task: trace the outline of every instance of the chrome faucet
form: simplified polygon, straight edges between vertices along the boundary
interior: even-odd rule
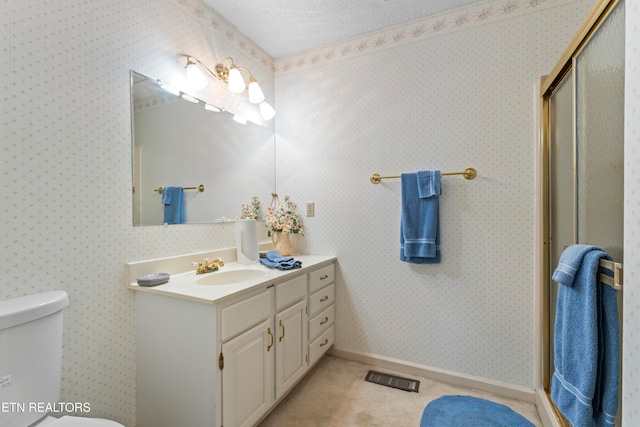
[[[209,262],[208,258],[205,258],[204,262],[193,262],[192,265],[197,266],[196,270],[196,274],[203,274],[218,271],[220,267],[224,266],[224,262],[219,258]]]

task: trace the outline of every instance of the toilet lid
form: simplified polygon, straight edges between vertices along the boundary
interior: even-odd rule
[[[49,424],[45,427],[125,427],[120,424],[116,422],[110,420],[94,418],[79,417],[69,416],[64,416]]]

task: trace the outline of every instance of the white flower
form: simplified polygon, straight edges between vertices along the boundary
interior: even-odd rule
[[[262,214],[260,206],[260,202],[257,196],[252,196],[252,200],[250,205],[246,204],[242,204],[242,219],[253,219],[257,220],[262,219]]]
[[[269,207],[265,223],[265,225],[268,229],[268,234],[270,237],[273,232],[277,232],[297,234],[304,234],[301,221],[296,210],[295,211],[296,205],[291,201],[289,196],[284,196],[284,203],[276,207]]]

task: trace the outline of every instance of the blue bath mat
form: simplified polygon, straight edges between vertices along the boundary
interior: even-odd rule
[[[471,396],[444,396],[430,402],[425,409],[422,416],[420,427],[467,427],[471,426],[478,427],[535,427],[532,423],[516,412],[504,405]]]

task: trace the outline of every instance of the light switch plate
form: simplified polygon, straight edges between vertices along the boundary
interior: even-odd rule
[[[306,205],[306,216],[309,217],[313,217],[315,213],[315,211],[314,202],[307,202]]]

